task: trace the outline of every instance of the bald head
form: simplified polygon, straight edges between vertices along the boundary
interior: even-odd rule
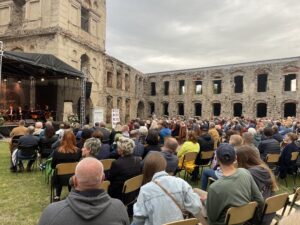
[[[74,183],[76,190],[81,191],[95,189],[100,189],[101,184],[104,177],[103,169],[103,165],[100,161],[96,159],[91,157],[87,157],[80,161],[76,167],[75,174],[75,183]]]
[[[169,137],[165,139],[163,149],[164,151],[168,151],[174,153],[175,153],[178,147],[178,143],[176,139],[171,137]]]

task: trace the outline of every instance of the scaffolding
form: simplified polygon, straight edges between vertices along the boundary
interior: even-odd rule
[[[84,76],[81,80],[81,91],[80,108],[80,124],[83,125],[85,124],[85,114],[86,114],[85,112],[86,108],[85,110],[86,96],[86,83],[87,79],[86,74],[87,73],[83,72]]]
[[[3,51],[3,43],[4,42],[0,41],[0,90],[1,92],[1,88],[2,76],[2,65]]]

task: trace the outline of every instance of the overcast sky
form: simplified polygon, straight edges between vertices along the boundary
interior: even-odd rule
[[[106,47],[107,53],[145,73],[225,64],[297,56],[300,56],[300,0],[294,0],[107,0],[107,28]]]

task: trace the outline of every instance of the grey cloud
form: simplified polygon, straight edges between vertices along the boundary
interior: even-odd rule
[[[108,0],[107,5],[107,52],[117,58],[131,65],[144,72],[150,72],[197,67],[275,58],[295,56],[299,55],[300,45],[300,28],[299,24],[300,18],[300,2],[296,0],[254,0],[248,1],[240,0],[140,0]]]

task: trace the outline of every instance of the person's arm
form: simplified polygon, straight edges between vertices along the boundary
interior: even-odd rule
[[[184,198],[183,200],[184,208],[195,216],[195,215],[199,215],[203,206],[200,200],[200,197],[195,193],[190,185],[185,181],[183,181],[183,188]]]
[[[222,197],[217,194],[213,189],[209,188],[207,198],[206,205],[207,213],[207,217],[210,225],[211,224],[216,224],[223,210],[222,201]]]
[[[131,225],[144,225],[146,220],[149,216],[149,214],[147,208],[145,204],[144,197],[144,193],[142,187],[141,190],[138,196],[137,201],[134,205],[133,208],[133,220]]]
[[[53,169],[55,169],[57,164],[57,152],[55,149],[52,156],[51,167]]]
[[[255,182],[252,176],[250,176],[251,182],[251,190],[252,196],[251,194],[252,199],[250,200],[255,201],[256,201],[261,208],[264,204],[264,200],[262,195],[258,188],[258,187]]]
[[[116,178],[114,177],[117,177],[119,173],[119,169],[116,161],[117,160],[113,161],[110,169],[108,175],[107,180],[112,181]]]
[[[185,141],[184,143],[180,148],[177,153],[178,158],[182,157],[187,151],[188,150],[186,146],[187,145]]]

